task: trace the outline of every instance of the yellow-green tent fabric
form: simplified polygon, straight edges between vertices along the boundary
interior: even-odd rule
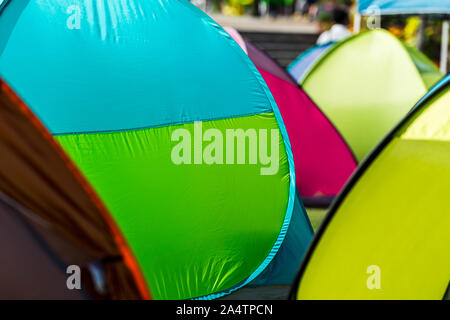
[[[413,48],[407,46],[387,31],[379,29],[366,32],[356,35],[341,42],[333,47],[315,63],[301,81],[302,87],[336,126],[348,143],[360,162],[392,128],[409,112],[412,106],[435,84],[443,77],[440,71],[427,57]]]
[[[302,265],[291,296],[300,299],[442,299],[448,290],[450,277],[450,208],[448,198],[450,187],[450,75],[426,96],[386,138],[366,160],[335,202],[319,230]]]

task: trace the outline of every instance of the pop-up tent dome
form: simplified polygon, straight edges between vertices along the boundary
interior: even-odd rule
[[[312,230],[301,202],[296,198],[295,175],[292,153],[284,125],[275,102],[259,73],[239,47],[222,28],[186,0],[156,1],[143,0],[94,2],[77,0],[39,1],[10,0],[0,14],[0,72],[45,124],[87,177],[115,219],[137,260],[154,299],[216,298],[240,288],[258,278],[259,283],[291,284],[312,235]]]
[[[287,68],[288,73],[299,83],[303,82],[303,77],[307,74],[309,70],[315,63],[318,60],[330,49],[337,43],[335,42],[331,42],[321,45],[317,45],[309,49],[303,53],[298,56]]]
[[[279,108],[287,129],[292,147],[295,162],[297,182],[297,187],[304,201],[305,205],[313,207],[320,206],[328,206],[331,201],[340,191],[357,166],[357,162],[349,148],[338,132],[326,117],[317,107],[314,103],[294,81],[285,70],[263,52],[251,43],[241,38],[236,31],[231,28],[226,28],[227,32],[241,45],[260,72],[272,93]]]
[[[148,298],[148,292],[135,260],[113,220],[92,189],[47,130],[10,88],[0,78],[0,250],[4,257],[0,266],[0,299],[91,299],[95,298],[128,299]],[[73,272],[70,266],[79,267],[81,285],[79,289],[68,287],[67,283],[77,286],[77,279],[69,279]]]
[[[450,213],[447,199],[450,188],[450,77],[448,77],[429,93],[365,161],[338,198],[318,232],[303,263],[293,294],[298,299],[442,299],[448,287],[450,279]]]
[[[334,124],[349,144],[360,162],[382,138],[407,114],[410,109],[442,76],[438,68],[422,54],[418,51],[405,45],[387,31],[379,29],[362,33],[340,42],[327,51],[308,71],[301,84],[304,89]]]

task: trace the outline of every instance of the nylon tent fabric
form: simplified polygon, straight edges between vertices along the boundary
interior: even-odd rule
[[[331,42],[327,44],[314,46],[298,56],[287,68],[288,73],[299,83],[301,83],[305,75],[308,72],[309,68],[313,66],[315,62],[331,48],[336,42]]]
[[[297,187],[306,205],[313,207],[327,207],[335,196],[339,193],[351,175],[356,169],[357,163],[352,153],[338,132],[307,95],[298,87],[286,82],[262,69],[259,69],[275,98],[282,114],[291,142],[296,167]]]
[[[449,163],[450,155],[450,77],[447,77],[421,101],[364,162],[334,205],[312,244],[300,270],[297,283],[292,292],[295,297],[301,299],[443,299],[450,280],[450,256],[448,250],[450,243],[450,217],[447,200],[450,177]]]
[[[235,28],[231,27],[223,27],[226,32],[231,36],[246,54],[248,54],[248,51],[244,40],[237,30]]]
[[[382,14],[450,14],[450,4],[448,1],[436,0],[394,0],[396,1],[388,0],[359,0],[359,5],[358,9],[360,13],[367,14],[373,14],[372,8],[376,8]]]
[[[53,2],[16,0],[9,2],[0,15],[0,29],[5,30],[0,37],[0,74],[8,80],[50,130],[93,185],[112,214],[134,253],[154,299],[217,298],[245,286],[278,261],[288,233],[301,231],[305,243],[296,243],[300,250],[290,253],[292,261],[300,261],[313,234],[303,207],[295,206],[295,173],[289,140],[276,104],[258,72],[242,51],[222,28],[186,0],[145,1],[141,0],[100,2],[59,0]],[[248,135],[239,143],[232,134],[229,148],[226,142],[227,130],[239,130]],[[259,161],[250,163],[249,151],[261,144]],[[297,215],[302,226],[293,228],[290,220]],[[293,280],[295,273],[283,275]]]
[[[91,188],[49,133],[6,83],[0,79],[0,159],[0,219],[1,251],[5,258],[0,267],[0,299],[89,299],[93,298],[130,299],[148,298],[149,295],[133,257],[111,218]],[[94,288],[94,284],[84,283],[82,290],[70,291],[66,285],[66,269],[70,264],[84,268],[82,279],[90,278],[88,269],[95,265],[97,270],[104,275],[99,278],[106,286],[105,291],[99,293]]]
[[[283,117],[291,143],[296,167],[297,187],[306,205],[312,207],[329,205],[334,196],[338,194],[348,179],[357,167],[357,163],[350,150],[338,132],[313,102],[295,83],[289,75],[263,52],[247,41],[244,46],[248,49],[250,58],[257,67],[273,95]]]
[[[390,129],[406,115],[410,109],[442,76],[438,68],[422,54],[409,48],[388,32],[381,29],[377,29],[356,35],[337,44],[318,60],[305,77],[301,84],[303,88],[336,127],[350,146],[358,161],[362,160],[381,139],[388,133]]]

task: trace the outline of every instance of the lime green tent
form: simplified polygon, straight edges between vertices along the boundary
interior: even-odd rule
[[[360,162],[368,153],[410,109],[442,76],[438,68],[422,54],[416,50],[407,46],[385,30],[373,30],[352,37],[336,45],[320,58],[302,79],[302,86],[340,131],[349,144]]]
[[[450,212],[448,202],[450,186],[450,76],[425,97],[407,117],[377,148],[367,159],[337,200],[317,234],[303,263],[293,293],[294,297],[301,299],[442,299],[448,290],[450,277]]]

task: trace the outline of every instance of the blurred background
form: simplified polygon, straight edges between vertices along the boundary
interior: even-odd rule
[[[349,31],[353,32],[356,9],[356,0],[191,0],[191,2],[206,12],[222,25],[234,27],[247,39],[262,49],[281,65],[285,67],[300,54],[315,44],[320,34],[330,29],[334,23],[333,18],[333,10],[338,7],[348,12],[349,19],[348,24]],[[443,16],[439,15],[383,15],[380,19],[381,27],[388,30],[401,40],[425,53],[438,66],[440,62]],[[362,17],[361,30],[366,29],[368,17]]]

